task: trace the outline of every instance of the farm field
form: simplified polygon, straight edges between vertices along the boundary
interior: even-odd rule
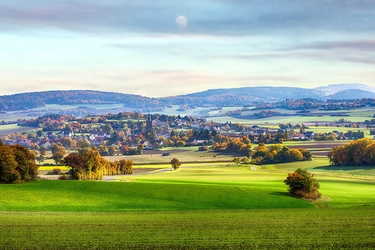
[[[329,111],[311,110],[311,116],[303,116],[295,114],[296,110],[278,109],[280,108],[272,109],[261,109],[264,110],[271,110],[289,114],[288,116],[276,116],[258,119],[254,119],[252,115],[261,111],[262,110],[256,110],[244,112],[240,115],[232,116],[227,116],[221,115],[215,116],[214,114],[207,119],[217,122],[224,122],[241,123],[249,126],[253,125],[266,126],[270,127],[273,126],[277,127],[279,123],[280,124],[292,123],[295,124],[297,123],[302,124],[309,125],[311,130],[318,132],[326,132],[327,127],[337,130],[342,131],[335,126],[326,126],[327,123],[329,125],[342,118],[351,122],[351,123],[362,122],[373,119],[375,112],[375,108],[371,107],[367,107],[363,108],[343,110],[334,111],[336,110]],[[345,116],[330,116],[332,115],[336,115],[341,114]],[[316,123],[318,123],[319,127],[315,127]]]
[[[35,131],[38,129],[36,128],[28,127],[24,127],[18,126],[15,124],[11,124],[7,125],[0,125],[0,135],[10,134],[16,132],[22,133],[21,132]]]
[[[224,161],[222,162],[232,161],[237,156],[229,153],[227,154],[220,153],[209,151],[198,151],[198,147],[186,147],[182,148],[165,148],[161,150],[143,150],[142,155],[129,155],[125,156],[121,155],[117,156],[109,156],[103,157],[110,161],[115,161],[123,159],[132,160],[136,165],[141,164],[150,164],[154,163],[158,164],[163,163],[169,163],[172,158],[177,158],[182,162],[210,162],[214,161],[217,162]],[[163,153],[169,153],[169,156],[162,156]]]
[[[327,158],[318,158],[313,161],[259,166],[254,170],[248,165],[236,165],[232,163],[198,163],[182,164],[181,169],[174,171],[168,170],[154,174],[116,176],[113,181],[40,181],[18,185],[3,185],[0,191],[0,249],[54,249],[58,248],[81,249],[107,248],[147,249],[248,249],[252,248],[265,249],[373,249],[375,245],[373,234],[375,227],[375,169],[370,167],[361,169],[344,168],[331,170]],[[320,185],[324,200],[317,202],[311,202],[293,198],[288,195],[283,181],[289,173],[299,167],[305,168],[314,173]]]
[[[222,211],[189,211],[130,213],[55,213],[28,213],[0,212],[0,249],[7,249],[373,249],[375,244],[373,237],[374,221],[374,209],[367,207],[342,209],[289,209]]]
[[[142,155],[104,157],[110,161],[124,159],[133,161],[133,175],[108,176],[102,181],[67,181],[45,180],[17,185],[2,185],[0,191],[0,249],[375,249],[373,234],[375,227],[375,167],[330,166],[327,155],[333,146],[345,144],[349,141],[319,142],[292,142],[282,144],[288,147],[305,148],[312,152],[314,161],[256,166],[252,165],[236,165],[232,159],[238,155],[198,151],[198,147],[178,148],[167,148],[160,151],[144,150]],[[284,181],[288,173],[302,167],[313,173],[320,184],[321,200],[314,202],[289,197]],[[333,126],[313,126],[316,118],[323,124],[339,117],[303,117],[291,116],[253,120],[239,119],[231,117],[219,117],[226,121],[277,127],[289,119],[296,123],[310,123],[311,130],[318,132],[357,130],[359,128],[340,128]],[[350,118],[354,123],[358,119],[371,119],[372,110],[364,110]],[[66,166],[40,166],[39,171],[45,174],[55,168],[67,171]],[[173,171],[169,163],[172,158],[178,158],[182,164],[179,170]],[[18,129],[13,125],[1,128],[0,132]],[[368,137],[369,129],[360,128]],[[43,163],[53,163],[50,159]],[[207,112],[203,110],[194,110],[198,112]],[[170,153],[166,157],[161,153]]]
[[[109,161],[117,161],[122,159],[131,160],[137,165],[142,164],[156,164],[169,163],[172,158],[178,158],[182,162],[231,162],[236,157],[242,157],[235,154],[229,153],[206,151],[198,151],[198,146],[191,146],[193,147],[173,148],[164,148],[160,150],[143,150],[143,153],[140,155],[126,155],[109,156],[103,157]],[[335,146],[346,144],[350,141],[325,141],[321,142],[317,141],[288,141],[281,144],[287,147],[294,148],[304,148],[311,151],[313,155],[320,156],[327,156],[328,152]],[[163,153],[169,153],[169,156],[162,156]],[[253,148],[257,146],[257,144],[252,144]]]

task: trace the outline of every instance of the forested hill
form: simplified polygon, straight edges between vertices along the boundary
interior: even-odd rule
[[[349,93],[348,97],[355,99],[358,92],[358,98],[374,98],[375,93],[358,89],[354,89],[333,95],[328,96],[326,92],[318,89],[299,88],[291,87],[244,87],[242,88],[214,89],[185,95],[157,98],[152,98],[138,95],[109,92],[86,90],[52,91],[34,92],[0,96],[0,111],[12,111],[43,107],[48,104],[58,104],[62,105],[75,104],[81,105],[90,104],[121,104],[127,107],[152,111],[159,111],[171,105],[186,105],[190,107],[205,106],[236,106],[253,105],[259,103],[270,103],[279,102],[288,99],[303,99],[307,98],[320,100],[333,99],[346,99],[345,95]],[[334,86],[336,91],[347,89],[348,86],[343,84]]]
[[[339,99],[343,100],[354,99],[371,98],[375,98],[375,93],[369,91],[358,89],[347,89],[349,90],[344,90],[331,95],[326,98],[335,100]]]
[[[170,101],[176,104],[183,104],[194,103],[199,106],[203,106],[204,104],[217,105],[221,103],[225,103],[221,106],[238,106],[247,105],[259,102],[276,102],[288,99],[305,98],[320,99],[324,96],[324,92],[312,89],[288,87],[244,87],[242,88],[214,89],[170,98]]]
[[[46,106],[46,104],[58,104],[62,105],[75,104],[116,104],[120,103],[127,107],[142,108],[148,107],[153,105],[160,106],[159,100],[138,95],[126,94],[111,92],[107,92],[87,90],[70,90],[68,91],[55,91],[35,92],[15,94],[13,95],[0,96],[0,111],[7,111],[22,110]]]

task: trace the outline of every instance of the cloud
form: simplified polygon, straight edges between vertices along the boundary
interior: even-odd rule
[[[375,59],[371,58],[367,58],[353,57],[343,57],[342,60],[348,62],[356,64],[360,63],[362,64],[375,65]]]
[[[270,32],[297,35],[301,33],[309,33],[313,30],[320,31],[348,31],[357,32],[374,30],[375,24],[372,20],[375,10],[375,1],[333,0],[329,1],[317,0],[298,1],[294,0],[273,0],[267,1],[255,0],[243,1],[215,0],[201,1],[195,0],[179,2],[173,0],[159,1],[144,0],[140,1],[134,1],[126,0],[122,1],[110,0],[106,1],[72,0],[68,2],[60,0],[50,1],[31,0],[27,1],[14,0],[9,3],[0,5],[0,28],[6,30],[11,28],[24,29],[40,29],[53,28],[71,30],[79,32],[104,33],[156,33],[165,34],[172,33],[226,35],[239,36],[269,33]],[[175,20],[178,15],[183,15],[187,17],[189,25],[183,29],[177,27]]]
[[[367,51],[375,51],[375,39],[373,40],[366,40],[348,41],[344,41],[316,42],[305,45],[302,45],[294,47],[293,49],[303,49],[308,50],[306,49],[323,50],[333,50],[331,49],[340,50],[338,49],[346,50]]]

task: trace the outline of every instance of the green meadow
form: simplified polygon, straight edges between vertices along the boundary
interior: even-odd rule
[[[182,163],[180,170],[172,171],[168,165],[160,165],[159,168],[146,174],[115,176],[113,181],[58,181],[46,180],[16,185],[2,185],[0,191],[0,249],[258,249],[373,249],[375,245],[373,234],[375,227],[375,168],[329,167],[327,158],[317,158],[313,161],[259,166],[245,165],[237,165],[233,163]],[[288,173],[299,167],[305,168],[314,173],[321,186],[322,200],[314,202],[297,199],[289,196],[283,181]]]
[[[75,213],[57,212],[27,213],[1,212],[0,237],[1,241],[0,245],[1,249],[373,249],[375,245],[373,237],[374,221],[373,209],[365,208],[332,209],[288,209],[221,211],[183,211],[161,212],[127,213]]]

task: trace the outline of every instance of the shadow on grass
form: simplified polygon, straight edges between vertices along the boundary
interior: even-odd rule
[[[290,196],[288,192],[271,192],[270,195],[281,196],[285,196],[283,197],[287,196]]]
[[[375,166],[342,166],[331,165],[327,166],[321,166],[312,168],[311,170],[320,170],[337,171],[337,170],[344,171],[361,170],[375,170]]]

